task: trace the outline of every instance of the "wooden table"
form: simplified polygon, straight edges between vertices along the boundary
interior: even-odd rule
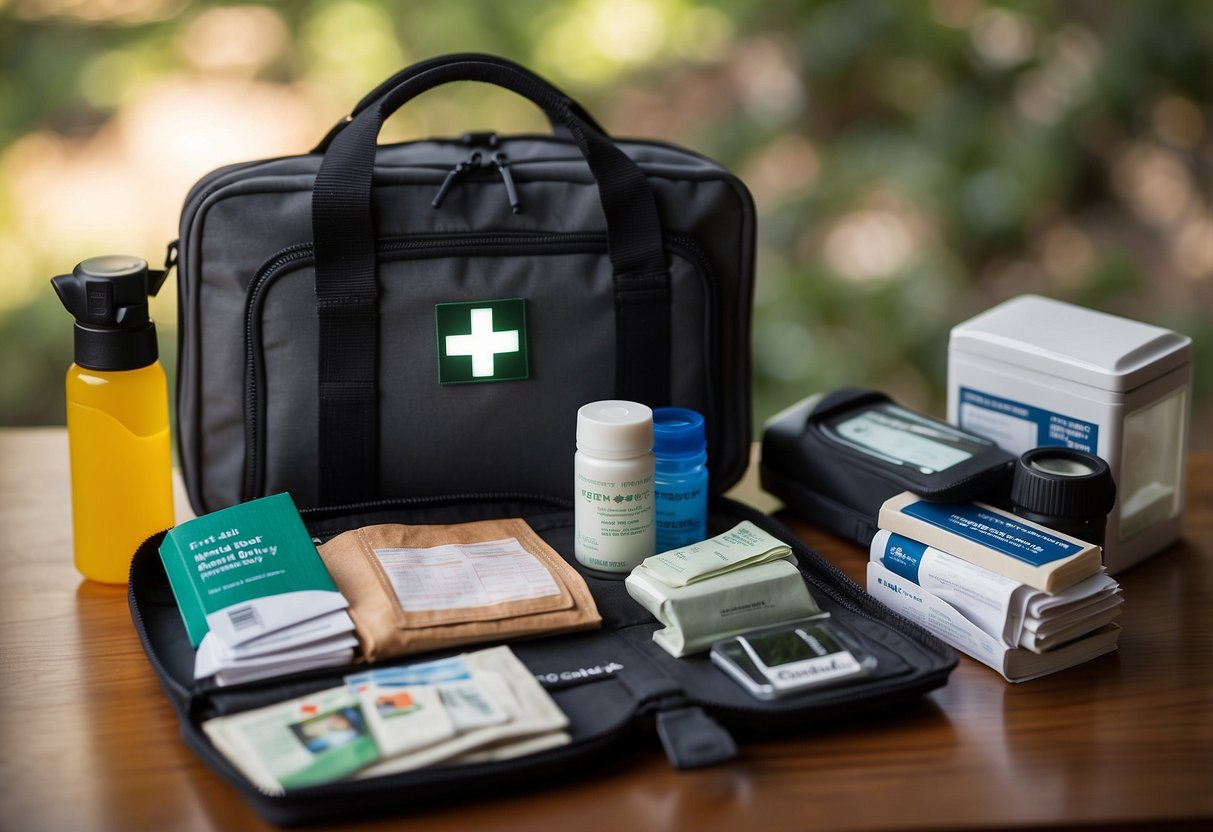
[[[1121,576],[1126,600],[1120,651],[1081,667],[1021,685],[1007,685],[995,673],[964,657],[947,686],[931,694],[917,711],[861,726],[746,745],[733,765],[676,773],[658,752],[642,752],[627,766],[613,765],[557,789],[532,791],[511,800],[477,801],[396,820],[359,824],[361,829],[629,830],[949,829],[983,827],[1102,825],[1211,828],[1213,814],[1213,454],[1191,459],[1185,541]],[[139,649],[122,588],[83,583],[72,568],[65,432],[61,429],[0,430],[0,610],[3,680],[0,696],[0,831],[266,829],[232,789],[197,761],[178,739],[175,719]],[[865,553],[802,525],[795,531],[860,581]]]

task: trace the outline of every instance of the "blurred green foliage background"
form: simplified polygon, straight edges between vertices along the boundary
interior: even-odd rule
[[[48,278],[97,253],[134,253],[157,263],[172,238],[185,192],[198,177],[224,163],[304,152],[368,90],[409,62],[450,51],[490,51],[515,59],[545,75],[582,102],[615,134],[671,140],[712,156],[742,177],[754,193],[760,216],[755,348],[755,409],[758,420],[810,392],[850,384],[878,387],[911,405],[942,415],[948,329],[1000,300],[1025,292],[1041,293],[1179,330],[1196,341],[1194,446],[1212,448],[1213,272],[1213,16],[1209,2],[987,2],[983,0],[766,0],[326,0],[235,4],[173,0],[0,0],[0,425],[63,423],[62,375],[71,358],[71,323],[48,287]],[[492,127],[500,132],[546,130],[537,110],[501,91],[470,85],[427,94],[389,124],[387,141]],[[170,373],[175,333],[175,291],[170,284],[152,306]]]

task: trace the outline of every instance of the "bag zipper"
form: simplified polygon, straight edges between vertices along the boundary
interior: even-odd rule
[[[136,558],[132,557],[131,568],[128,574],[127,591],[128,606],[132,616],[132,620],[143,649],[159,680],[175,694],[179,697],[183,710],[191,697],[190,691],[178,683],[169,673],[156,652],[152,649],[150,640],[142,614],[135,599],[133,573]],[[171,528],[149,535],[137,548],[136,554],[150,545],[155,538],[164,536]]]
[[[305,520],[321,520],[329,517],[399,508],[422,506],[435,507],[454,503],[507,501],[545,503],[559,509],[572,509],[573,501],[563,498],[526,492],[470,492],[458,494],[435,496],[410,496],[370,500],[331,506],[312,507],[298,510]]]
[[[313,243],[291,245],[275,254],[258,269],[247,289],[245,329],[246,360],[245,373],[245,473],[241,499],[247,502],[262,490],[264,474],[261,452],[260,383],[262,372],[260,349],[260,317],[265,291],[275,278],[288,268],[312,261],[314,257]],[[471,234],[436,234],[384,240],[378,244],[376,251],[390,261],[438,256],[447,251],[465,252],[470,248],[484,251],[541,248],[544,254],[606,251],[606,236],[598,232],[547,233],[517,232],[484,232]],[[665,239],[668,248],[674,249],[688,261],[704,283],[706,315],[703,346],[705,358],[704,379],[706,418],[715,423],[715,372],[719,365],[718,347],[713,336],[717,329],[717,283],[710,259],[690,235],[670,234]]]
[[[431,205],[435,210],[440,208],[446,196],[457,181],[470,171],[480,167],[482,155],[479,151],[473,151],[466,160],[461,161],[449,171],[432,200]]]
[[[461,137],[443,138],[401,142],[379,146],[379,150],[399,148],[414,144],[431,144],[461,147],[486,147],[492,149],[505,146],[512,142],[543,142],[567,148],[572,152],[568,155],[523,160],[522,164],[549,162],[576,162],[585,160],[570,138],[548,134],[512,134],[503,136],[492,132],[466,134]],[[198,181],[187,196],[182,212],[182,217],[191,216],[207,198],[227,184],[228,177],[263,165],[292,160],[313,154],[297,154],[269,158],[228,165],[209,172]],[[648,147],[673,153],[705,163],[725,174],[729,175],[717,162],[700,153],[661,140],[611,137],[616,144],[638,147]],[[449,170],[447,165],[431,162],[415,162],[389,167]]]
[[[508,200],[512,213],[517,214],[521,212],[520,200],[506,154],[500,151],[493,152],[487,165],[483,161],[483,154],[477,149],[469,154],[468,158],[456,164],[447,174],[431,202],[432,209],[440,209],[446,197],[455,184],[470,173],[489,167],[494,168],[505,186]]]
[[[406,496],[363,501],[333,506],[323,506],[300,509],[299,512],[312,533],[311,525],[321,525],[326,519],[346,517],[351,515],[420,507],[438,507],[465,504],[508,503],[531,503],[548,506],[557,510],[567,511],[573,508],[572,500],[528,492],[489,492],[485,491],[432,496]],[[313,542],[320,542],[318,535],[313,535]]]
[[[508,157],[501,151],[495,151],[491,158],[491,162],[497,170],[505,186],[509,203],[512,213],[517,214],[521,212],[521,206],[518,194],[512,174],[508,165]]]

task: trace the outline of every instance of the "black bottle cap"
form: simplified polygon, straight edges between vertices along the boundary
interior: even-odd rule
[[[1102,546],[1106,519],[1115,502],[1116,488],[1108,464],[1102,459],[1090,453],[1058,447],[1038,447],[1024,453],[1017,463],[1011,490],[1012,509],[1016,514],[1049,527]]]
[[[53,277],[51,283],[63,305],[75,318],[75,362],[88,369],[109,371],[138,369],[154,363],[159,356],[154,324],[148,315],[148,296],[158,290],[165,274],[161,272],[150,272],[146,261],[134,256],[112,255],[88,259],[77,265],[72,274]]]

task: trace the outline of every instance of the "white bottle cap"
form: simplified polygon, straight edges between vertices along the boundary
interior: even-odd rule
[[[651,451],[653,444],[653,413],[648,406],[635,402],[619,400],[606,400],[587,404],[578,409],[576,436],[578,449],[603,458],[621,459],[637,456]]]

